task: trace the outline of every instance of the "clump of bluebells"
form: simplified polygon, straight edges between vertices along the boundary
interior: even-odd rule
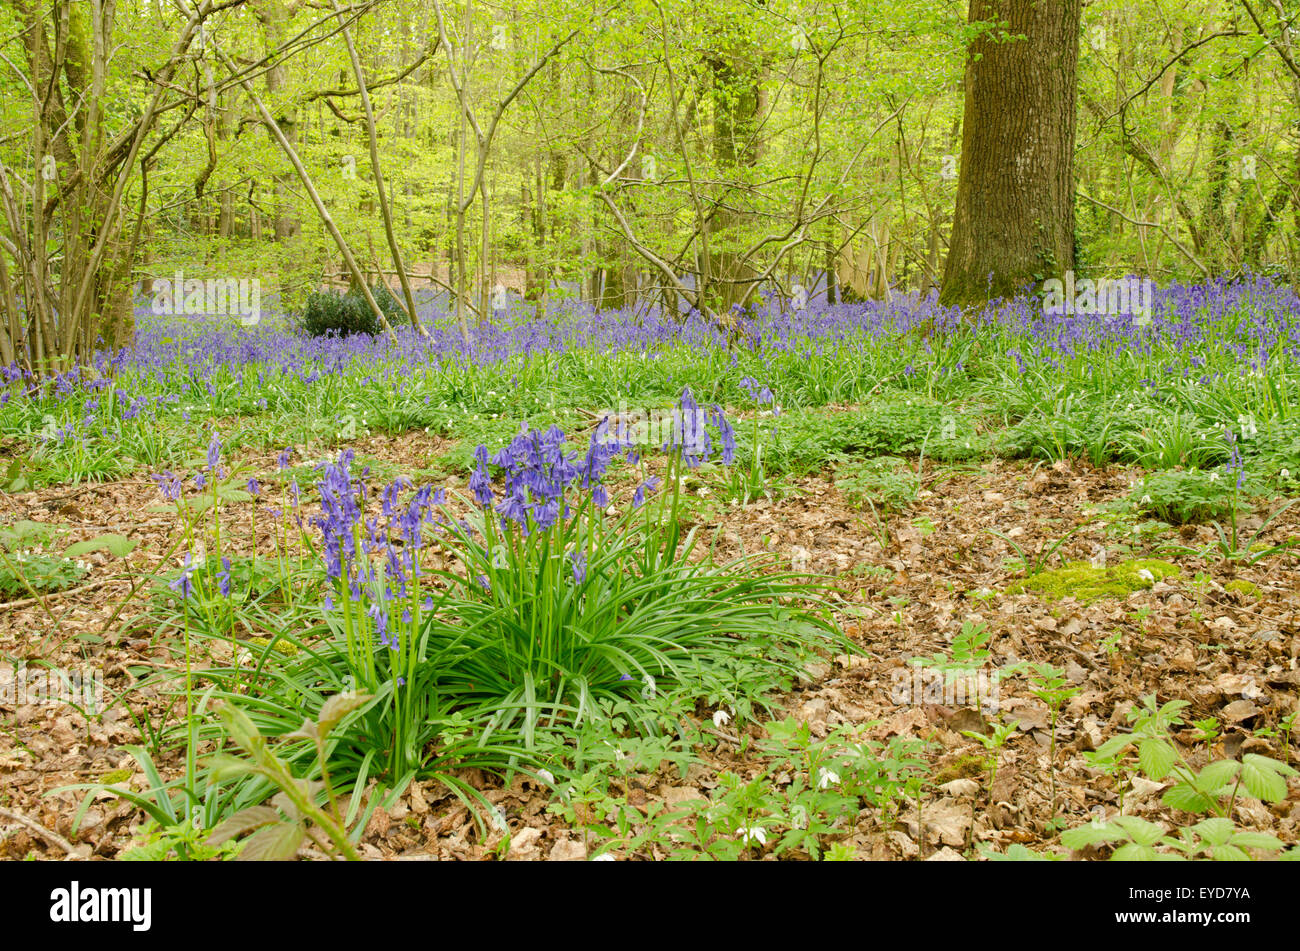
[[[476,448],[466,497],[400,480],[373,490],[350,449],[318,466],[319,512],[307,516],[294,480],[286,494],[326,584],[318,622],[303,634],[286,626],[276,637],[298,646],[289,656],[263,650],[255,674],[206,671],[204,677],[234,683],[222,696],[246,705],[266,736],[290,734],[340,690],[361,690],[372,698],[343,729],[330,771],[337,782],[378,774],[395,783],[415,774],[450,779],[450,768],[471,765],[502,769],[529,762],[559,769],[568,737],[587,720],[616,716],[631,729],[660,730],[663,702],[688,706],[698,697],[745,712],[756,694],[791,682],[814,649],[845,647],[803,578],[754,570],[747,562],[720,566],[693,556],[694,533],[681,540],[676,505],[683,471],[717,456],[725,465],[735,457],[735,435],[721,407],[701,408],[687,389],[675,409],[672,430],[654,445],[616,433],[604,419],[575,446],[560,429],[522,430],[499,451]],[[185,518],[186,559],[173,587],[184,601],[187,644],[191,624],[223,603],[230,613],[257,609],[233,589],[233,565],[220,551],[219,525],[208,534],[217,547],[208,555],[194,535],[210,494],[214,520],[220,500],[237,490],[261,505],[261,488],[223,470],[220,439],[213,437],[201,484],[165,472],[156,477],[161,491]],[[291,514],[270,510],[273,521],[288,524]],[[230,627],[232,650],[246,652]]]
[[[701,690],[700,670],[712,664],[735,666],[737,653],[792,674],[810,639],[826,641],[834,630],[804,605],[809,593],[791,578],[713,567],[689,558],[693,542],[680,544],[675,513],[666,493],[650,503],[660,480],[648,474],[642,445],[612,432],[606,418],[574,449],[560,429],[523,430],[497,452],[478,446],[465,499],[398,480],[371,499],[364,482],[353,475],[350,451],[324,467],[319,483],[321,513],[314,521],[331,593],[325,604],[329,628],[341,636],[352,681],[378,698],[391,776],[421,770],[437,737],[429,724],[463,716],[481,731],[480,742],[506,737],[526,757],[540,750],[539,733],[573,727],[613,703],[644,695],[648,684]],[[679,403],[673,430],[664,443],[670,480],[678,481],[678,467],[699,466],[714,453],[715,440],[724,463],[734,455],[734,435],[720,407],[702,411],[688,390]],[[611,477],[620,466],[635,479],[611,488]],[[653,723],[649,710],[632,711],[629,719]]]

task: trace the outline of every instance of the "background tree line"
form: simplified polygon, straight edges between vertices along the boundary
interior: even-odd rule
[[[854,300],[945,285],[945,298],[961,303],[1064,271],[1191,278],[1254,269],[1295,273],[1300,262],[1300,84],[1296,0],[1095,0],[856,0],[852,4],[774,0],[650,0],[490,3],[481,0],[0,0],[0,307],[0,361],[48,368],[81,362],[94,347],[127,339],[134,282],[172,273],[259,276],[281,287],[287,306],[326,281],[368,282],[381,272],[408,305],[421,287],[441,289],[464,328],[490,313],[498,284],[539,302],[569,293],[605,308],[664,303],[724,316],[763,288],[790,295],[797,284]]]

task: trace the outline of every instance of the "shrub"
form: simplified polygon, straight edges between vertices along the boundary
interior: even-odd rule
[[[345,336],[357,333],[377,334],[384,330],[359,289],[353,288],[342,294],[331,290],[310,292],[297,325],[309,336],[317,337],[332,333],[338,336]],[[390,325],[396,326],[408,322],[408,317],[402,306],[383,283],[374,285],[371,292]]]

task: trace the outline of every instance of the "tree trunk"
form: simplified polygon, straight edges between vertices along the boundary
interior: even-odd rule
[[[1077,66],[1081,0],[970,0],[970,22],[1000,21],[1006,24],[980,36],[971,48],[966,70],[961,165],[951,241],[940,300],[944,305],[966,305],[1015,294],[1029,283],[1060,275],[1074,267],[1073,163]],[[1007,34],[1026,38],[1005,40]]]
[[[762,60],[747,43],[737,40],[735,47],[716,54],[708,62],[713,79],[714,158],[723,176],[745,177],[743,170],[753,168],[759,159],[758,127],[762,108]],[[728,208],[729,203],[743,201],[730,189],[724,189],[714,209],[711,230],[720,245],[711,257],[711,271],[707,276],[716,309],[726,313],[731,306],[745,301],[755,285],[748,282],[757,276],[754,269],[741,261],[733,246],[743,243],[737,235],[746,226],[748,216],[741,211]]]
[[[276,216],[274,222],[275,239],[281,244],[299,234],[301,224],[295,213],[296,200],[293,194],[293,173],[289,172],[277,172],[274,176],[276,203]],[[265,73],[267,91],[276,113],[274,120],[278,129],[292,148],[297,148],[298,135],[293,107],[277,102],[286,84],[285,64],[281,61],[269,66]],[[267,51],[277,50],[288,38],[290,10],[281,0],[273,0],[265,5],[263,16]]]

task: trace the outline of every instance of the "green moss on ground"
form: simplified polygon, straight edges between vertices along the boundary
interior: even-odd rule
[[[1137,559],[1101,568],[1095,567],[1087,562],[1071,562],[1062,568],[1046,570],[1008,587],[1008,594],[1031,592],[1050,600],[1073,597],[1081,601],[1092,601],[1104,598],[1125,598],[1135,591],[1150,588],[1156,581],[1179,575],[1179,567],[1169,562],[1156,559]]]
[[[281,654],[289,656],[295,655],[299,652],[299,648],[294,644],[281,638],[276,640],[273,650]],[[254,645],[260,649],[265,649],[270,642],[270,639],[262,636],[257,636],[248,638],[247,643]]]
[[[1246,597],[1252,599],[1259,599],[1262,594],[1260,588],[1255,584],[1249,581],[1242,579],[1238,579],[1229,582],[1224,585],[1225,590],[1232,592],[1237,592]]]
[[[985,758],[976,754],[968,754],[959,756],[954,760],[936,770],[934,784],[939,785],[957,779],[983,777],[987,771],[987,762]]]

